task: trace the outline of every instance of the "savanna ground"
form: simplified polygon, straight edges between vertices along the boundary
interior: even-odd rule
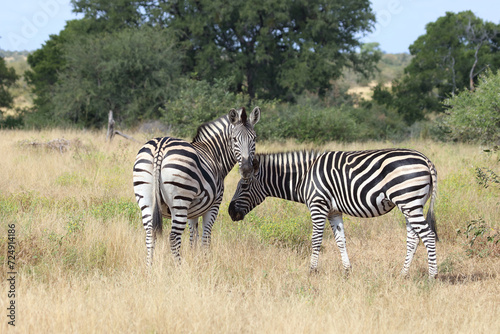
[[[87,333],[91,332],[132,333],[316,333],[320,332],[377,333],[411,332],[428,333],[496,333],[500,327],[500,254],[499,250],[500,204],[500,188],[492,186],[485,188],[477,182],[475,168],[485,166],[499,173],[498,153],[485,153],[480,146],[415,141],[396,144],[375,142],[351,144],[329,143],[316,149],[347,150],[392,147],[414,148],[426,154],[436,165],[438,172],[437,226],[441,241],[437,245],[439,277],[434,283],[427,280],[427,260],[425,248],[420,244],[407,280],[398,276],[406,253],[404,218],[396,209],[383,217],[372,219],[345,218],[348,249],[354,273],[346,279],[343,275],[340,256],[330,230],[326,230],[318,274],[308,273],[311,225],[306,206],[269,198],[241,222],[233,223],[226,211],[239,177],[234,169],[226,179],[226,191],[220,213],[214,226],[212,247],[208,252],[190,248],[187,229],[182,244],[183,264],[175,266],[168,244],[168,226],[157,244],[153,270],[150,276],[145,274],[145,256],[144,233],[132,190],[132,165],[140,144],[117,137],[111,144],[105,142],[104,133],[53,130],[49,131],[0,131],[0,257],[1,261],[0,332],[39,333]],[[8,298],[8,226],[15,223],[15,298]],[[291,143],[259,143],[256,151],[264,152],[314,147]],[[50,148],[30,145],[63,137],[71,141],[70,149],[64,153]],[[12,299],[16,303],[16,328],[8,325],[7,308]],[[138,133],[133,136],[143,143],[149,137]]]

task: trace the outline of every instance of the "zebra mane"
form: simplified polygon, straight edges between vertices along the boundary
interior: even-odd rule
[[[300,156],[308,155],[311,157],[317,157],[322,154],[326,152],[327,151],[309,150],[304,149],[302,150],[296,150],[277,152],[262,153],[258,153],[257,152],[256,157],[265,157],[267,156],[280,157],[286,156],[292,154],[296,154]]]
[[[324,153],[326,151],[309,150],[305,150],[286,151],[282,152],[264,153],[259,153],[254,156],[261,163],[268,161],[283,161],[285,157],[289,158],[294,155],[298,156],[299,158],[303,158],[307,157],[308,160],[314,160]],[[291,159],[286,159],[289,161]]]
[[[230,124],[229,119],[227,114],[226,114],[212,121],[206,122],[199,126],[197,130],[196,134],[192,141],[192,143],[202,141],[207,138],[206,131],[206,130],[210,128],[214,129],[213,125],[217,123],[222,124],[224,128]]]

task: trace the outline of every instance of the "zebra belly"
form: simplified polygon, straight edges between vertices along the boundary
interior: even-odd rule
[[[368,200],[354,204],[349,205],[351,206],[342,205],[342,202],[338,201],[333,197],[331,197],[330,202],[330,209],[329,216],[334,215],[340,213],[347,214],[354,217],[365,218],[375,217],[383,215],[391,211],[396,205],[388,198],[384,192],[380,192],[372,201]]]
[[[192,203],[188,209],[187,218],[190,219],[198,218],[207,212],[214,204],[215,200],[215,196],[206,196],[202,197],[198,197],[193,199]],[[170,207],[166,203],[162,203],[162,213],[163,217],[170,219],[172,218],[171,211]]]

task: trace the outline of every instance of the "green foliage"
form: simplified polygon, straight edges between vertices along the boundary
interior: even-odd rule
[[[259,106],[263,111],[266,122],[262,122],[256,129],[258,140],[282,140],[293,138],[301,142],[309,142],[322,143],[329,141],[350,141],[374,139],[389,139],[400,140],[405,134],[405,125],[401,117],[394,111],[389,110],[379,105],[366,102],[357,107],[352,106],[355,100],[345,92],[341,92],[338,96],[321,98],[316,95],[305,94],[298,97],[298,103],[282,102],[278,100],[253,100],[252,104]],[[203,81],[189,80],[181,80],[179,95],[167,103],[163,113],[163,121],[172,126],[173,134],[180,137],[192,138],[200,124],[212,120],[232,108],[248,105],[248,97],[241,94],[236,94],[229,92],[229,80],[216,80],[214,84]]]
[[[467,226],[464,231],[457,229],[457,234],[465,237],[464,246],[466,250],[466,254],[471,257],[480,257],[482,258],[490,256],[500,256],[500,231],[492,228],[481,218],[477,220],[473,220],[467,224]]]
[[[484,75],[480,76],[476,89],[473,91],[465,90],[443,102],[452,108],[449,109],[449,116],[445,123],[451,128],[453,138],[462,141],[478,141],[486,143],[496,143],[500,142],[500,98],[498,91],[500,84],[500,70],[495,74],[488,70]]]
[[[67,235],[70,235],[78,233],[83,231],[85,225],[83,215],[83,213],[82,213],[74,215],[70,215],[66,228],[67,230]]]
[[[308,211],[299,211],[296,207],[295,203],[289,202],[282,200],[279,207],[284,207],[287,212],[287,217],[283,217],[279,212],[275,212],[269,215],[260,215],[252,211],[245,217],[245,222],[250,225],[252,230],[256,231],[261,241],[267,244],[272,244],[284,247],[289,247],[298,250],[304,250],[310,248],[311,240],[312,226]],[[288,218],[293,215],[295,218]],[[291,212],[296,213],[291,215]]]
[[[443,107],[440,102],[459,91],[472,85],[477,81],[477,75],[488,66],[495,68],[500,65],[500,55],[497,51],[500,47],[498,36],[499,26],[476,17],[471,11],[465,11],[457,14],[449,12],[426,26],[426,34],[419,37],[410,47],[410,53],[414,56],[405,71],[405,76],[398,80],[394,81],[390,92],[393,98],[388,100],[386,94],[377,94],[381,91],[375,91],[374,99],[379,102],[395,109],[403,116],[408,124],[424,119],[426,113],[434,111],[442,111]]]
[[[405,130],[405,125],[400,116],[392,111],[371,103],[365,103],[358,107],[349,105],[327,106],[319,100],[310,99],[299,104],[282,103],[266,104],[259,103],[267,119],[256,129],[259,139],[270,140],[283,140],[291,137],[301,142],[309,142],[322,143],[330,141],[341,141],[346,142],[373,139],[401,139]]]
[[[228,112],[232,108],[237,108],[246,105],[249,101],[241,94],[234,94],[229,91],[229,80],[220,80],[216,79],[213,85],[206,81],[200,81],[192,79],[182,79],[179,84],[180,89],[178,95],[170,100],[161,111],[163,112],[162,120],[168,124],[173,125],[173,134],[180,137],[190,138],[194,137],[198,126],[204,123],[212,120]]]
[[[83,177],[77,173],[73,172],[66,172],[57,177],[57,178],[55,182],[56,184],[67,187],[70,186],[84,185],[88,183],[88,181]]]
[[[476,179],[479,185],[484,186],[482,187],[487,188],[491,185],[493,185],[500,189],[500,177],[492,170],[486,167],[480,168],[482,167],[476,167]]]
[[[67,43],[64,48],[66,70],[59,75],[53,96],[54,114],[63,121],[88,127],[99,127],[107,124],[108,111],[113,109],[115,119],[129,125],[141,120],[159,117],[159,107],[174,95],[179,68],[180,55],[177,51],[171,36],[160,30],[145,28],[137,30],[124,30],[119,32],[99,35],[78,39],[71,43]]]
[[[432,88],[428,83],[415,81],[409,75],[393,81],[390,90],[385,88],[379,84],[374,89],[373,100],[380,104],[397,111],[403,118],[407,125],[411,125],[416,122],[424,119],[427,112],[439,110],[441,107],[436,97],[432,94],[424,92],[428,90],[432,90]]]
[[[130,202],[129,200],[121,199],[111,199],[111,200],[104,202],[98,204],[96,203],[91,206],[88,211],[90,215],[94,217],[103,221],[108,221],[113,219],[118,216],[123,216],[132,225],[134,225],[141,221],[141,212],[139,208],[135,202]]]
[[[17,115],[13,116],[14,115],[9,115],[0,119],[0,128],[5,129],[9,129],[22,128],[24,124],[24,116],[25,112],[24,111],[20,111]]]
[[[198,79],[212,82],[216,79],[232,77],[231,90],[235,92],[247,92],[251,97],[292,99],[294,94],[307,90],[323,93],[330,87],[331,79],[340,78],[343,68],[351,68],[356,72],[369,76],[379,56],[372,52],[356,52],[362,45],[357,38],[371,29],[375,19],[368,0],[347,0],[311,1],[273,0],[260,2],[208,0],[189,0],[146,3],[142,1],[121,1],[117,3],[106,0],[74,0],[75,12],[85,13],[85,18],[98,24],[108,24],[113,28],[147,25],[172,29],[187,52],[183,65],[183,74],[196,73]]]
[[[64,56],[64,48],[66,44],[71,42],[75,39],[88,34],[90,30],[89,25],[89,20],[72,20],[67,22],[65,28],[57,35],[51,35],[48,41],[39,49],[28,55],[27,61],[31,69],[25,72],[25,80],[31,87],[32,92],[35,97],[33,102],[34,106],[30,113],[26,115],[26,124],[28,127],[41,128],[47,126],[54,125],[57,121],[52,100],[52,94],[58,81],[58,73],[62,73],[66,67],[66,62]]]
[[[2,108],[12,107],[13,99],[8,89],[13,86],[18,78],[18,76],[15,71],[12,67],[7,67],[4,58],[0,57],[0,116],[2,116]]]

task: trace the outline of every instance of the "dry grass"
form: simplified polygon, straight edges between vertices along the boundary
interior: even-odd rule
[[[428,142],[408,142],[398,146],[415,148],[425,153],[436,165],[439,173],[438,230],[442,241],[438,245],[439,279],[428,283],[425,248],[420,244],[408,280],[399,277],[406,249],[402,215],[395,211],[383,217],[367,220],[346,218],[348,249],[354,271],[350,278],[343,278],[340,257],[329,230],[326,234],[318,274],[308,274],[309,251],[308,235],[292,244],[270,236],[268,228],[290,228],[291,234],[310,229],[305,206],[273,199],[267,200],[243,222],[233,223],[226,212],[239,176],[234,171],[226,178],[226,194],[214,228],[212,249],[208,252],[190,248],[185,235],[182,248],[183,262],[181,266],[174,265],[166,237],[159,239],[153,271],[149,277],[144,272],[144,234],[133,195],[131,176],[132,164],[140,145],[118,138],[111,144],[104,143],[104,134],[55,130],[42,132],[0,131],[0,220],[0,256],[2,260],[0,306],[5,311],[8,305],[7,290],[7,224],[16,224],[16,333],[76,333],[111,332],[149,333],[249,333],[382,332],[494,333],[500,328],[500,258],[492,252],[473,257],[467,256],[464,235],[457,235],[456,229],[466,227],[468,222],[482,217],[491,229],[499,229],[499,189],[481,188],[474,179],[474,166],[488,166],[498,168],[497,157],[485,155],[479,147]],[[63,137],[71,141],[77,139],[80,144],[63,153],[41,147],[27,147],[19,144],[24,140],[46,142]],[[371,143],[350,144],[331,143],[317,149],[346,150],[391,147],[392,143]],[[296,148],[295,143],[277,146],[272,143],[258,143],[258,151],[276,151]],[[4,314],[0,323],[0,332],[6,333],[11,329]],[[302,230],[293,228],[291,222],[304,225]],[[492,244],[485,242],[484,249],[494,248]]]

